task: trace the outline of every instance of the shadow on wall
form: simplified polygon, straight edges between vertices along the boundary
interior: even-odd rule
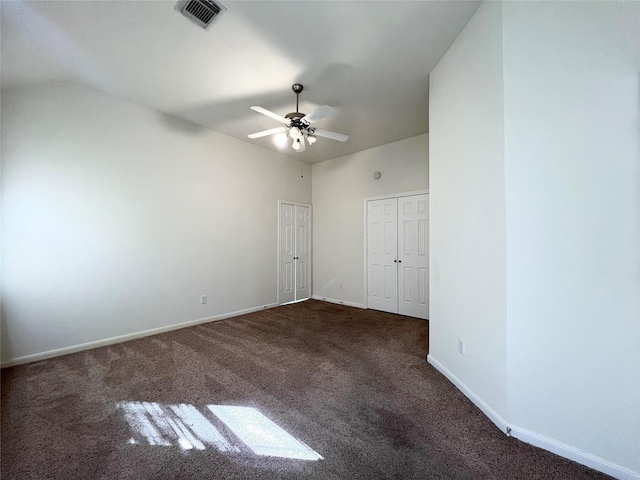
[[[275,112],[284,115],[295,110],[295,97],[289,84],[283,84],[281,89],[277,92],[271,91],[226,101],[213,102],[197,105],[167,113],[158,112],[166,125],[177,131],[189,133],[195,133],[204,128],[222,132],[226,132],[228,128],[235,130],[246,130],[247,135],[253,132],[254,128],[267,128],[272,123],[263,123],[264,127],[259,127],[256,122],[265,121],[258,114],[250,110],[251,106],[258,105]],[[322,66],[315,66],[297,76],[293,81],[305,84],[305,96],[300,100],[323,104],[331,102],[331,97],[324,92],[334,83],[336,78],[349,78],[349,72],[354,68],[346,64],[334,63]],[[304,113],[304,108],[301,104],[300,108]],[[278,126],[274,120],[273,127]]]
[[[158,111],[156,111],[161,121],[161,123],[173,131],[193,135],[199,135],[209,130],[201,125],[191,121],[183,119],[171,114]]]

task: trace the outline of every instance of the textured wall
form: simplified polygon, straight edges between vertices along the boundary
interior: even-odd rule
[[[516,425],[640,473],[640,314],[639,285],[640,207],[639,90],[640,2],[505,2],[503,8],[507,230],[509,420]]]
[[[373,196],[428,189],[429,184],[428,171],[428,134],[401,141],[313,165],[314,264],[313,285],[314,295],[364,306],[364,198]],[[383,175],[378,181],[372,177],[377,170]]]
[[[482,5],[432,73],[430,87],[430,198],[431,273],[430,308],[430,356],[439,362],[501,416],[506,414],[506,279],[503,108],[501,7],[499,3],[489,2]],[[465,342],[465,355],[458,354],[458,337]]]
[[[430,354],[436,364],[503,428],[510,426],[512,435],[621,478],[640,477],[640,155],[639,140],[640,2],[487,2],[480,8],[431,75],[430,102],[431,251],[432,281],[431,299]],[[457,338],[466,339],[466,356],[455,353]]]
[[[3,253],[2,358],[6,360],[269,304],[276,302],[277,199],[311,203],[311,179],[309,173],[301,180],[299,161],[71,83],[2,91],[2,183]],[[209,295],[207,304],[200,305],[201,294]]]

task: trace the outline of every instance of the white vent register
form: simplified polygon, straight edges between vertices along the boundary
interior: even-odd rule
[[[225,6],[211,0],[182,0],[176,5],[176,9],[182,13],[186,17],[203,28],[208,29],[214,20],[226,10]]]

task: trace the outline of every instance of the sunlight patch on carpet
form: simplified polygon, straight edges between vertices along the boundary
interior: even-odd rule
[[[307,460],[317,460],[324,458],[306,445],[295,438],[254,408],[248,407],[207,405],[209,409],[222,421],[257,455]]]
[[[208,410],[215,416],[208,418],[194,406],[186,404],[165,405],[154,402],[118,402],[117,407],[123,411],[125,419],[135,435],[126,442],[133,445],[143,443],[165,447],[177,446],[184,450],[204,450],[210,446],[221,452],[232,453],[242,453],[248,449],[256,455],[303,460],[318,460],[324,458],[302,442],[298,440],[254,408],[216,405],[207,405]],[[230,430],[234,435],[223,433],[226,429]],[[213,425],[220,422],[220,429]]]

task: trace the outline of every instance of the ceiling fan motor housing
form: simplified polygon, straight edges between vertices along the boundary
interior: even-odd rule
[[[289,124],[287,125],[289,129],[294,128],[298,128],[302,134],[307,135],[313,135],[315,131],[315,127],[310,126],[307,122],[302,119],[306,115],[303,113],[297,112],[293,112],[286,115],[284,117],[290,120]]]

